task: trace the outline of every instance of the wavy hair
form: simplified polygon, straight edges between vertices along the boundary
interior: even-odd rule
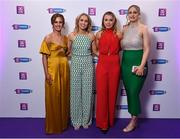
[[[77,32],[75,33],[79,32],[79,21],[82,16],[86,16],[88,19],[88,25],[86,29],[86,30],[88,33],[91,32],[92,26],[92,21],[89,15],[85,13],[80,14],[76,19],[75,24],[74,32]]]

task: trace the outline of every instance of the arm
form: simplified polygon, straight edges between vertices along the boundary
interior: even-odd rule
[[[120,52],[122,50],[121,45],[121,41],[123,37],[123,36],[122,32],[118,31],[116,32],[118,33],[116,33],[120,41],[119,43],[120,45]]]
[[[72,47],[72,36],[73,34],[72,33],[68,35],[68,48],[67,55],[70,56],[71,55]]]
[[[52,78],[50,74],[48,72],[48,65],[47,67],[48,63],[48,56],[44,54],[42,54],[42,61],[44,70],[45,78],[50,85],[52,84]]]
[[[98,31],[100,32],[97,32],[95,39],[96,50],[97,52],[97,56],[99,56],[99,40],[101,36],[102,31]]]
[[[143,28],[143,33],[142,31],[143,35],[142,33],[143,41],[143,45],[144,43],[143,50],[143,56],[141,62],[141,63],[138,67],[136,74],[139,75],[143,75],[143,73],[144,67],[148,59],[148,58],[150,51],[150,38],[148,30],[146,26],[144,27]]]
[[[96,54],[94,55],[99,56],[99,53],[96,46],[96,39],[94,35],[94,34],[91,35],[92,43],[92,50],[93,54]]]

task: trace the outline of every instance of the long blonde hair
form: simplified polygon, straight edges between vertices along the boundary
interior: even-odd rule
[[[129,25],[130,23],[128,19],[129,10],[133,7],[136,9],[139,15],[141,14],[140,11],[141,13],[140,8],[138,5],[131,5],[130,7],[129,5],[128,12],[128,13],[126,17],[127,20],[126,24]]]
[[[91,32],[92,26],[92,21],[89,15],[85,13],[80,14],[76,19],[75,24],[74,32],[77,32],[75,33],[79,32],[79,21],[82,16],[86,16],[88,19],[88,25],[86,29],[86,30],[88,33]]]

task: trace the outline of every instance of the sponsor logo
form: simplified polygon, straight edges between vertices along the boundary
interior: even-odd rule
[[[88,7],[88,15],[93,16],[97,15],[96,14],[96,8],[94,8],[90,7],[89,9]]]
[[[18,48],[26,48],[26,40],[18,40]]]
[[[125,89],[121,89],[121,96],[126,96],[126,90]]]
[[[32,93],[32,90],[30,89],[15,89],[16,94],[28,94]]]
[[[27,80],[27,72],[19,72],[19,79],[22,80]]]
[[[67,10],[60,8],[49,8],[47,9],[50,14],[57,13],[63,13]]]
[[[152,64],[164,64],[168,63],[168,60],[164,59],[153,59],[151,60]]]
[[[31,26],[30,25],[22,24],[13,24],[12,26],[14,30],[26,30],[30,28]]]
[[[28,110],[28,103],[20,103],[20,110]]]
[[[15,63],[26,63],[32,61],[32,59],[31,58],[21,57],[15,57],[14,59]]]
[[[162,74],[155,74],[155,81],[162,81]]]
[[[165,17],[167,13],[166,11],[168,11],[164,8],[159,8],[159,10],[158,15],[162,17]]]
[[[25,10],[24,6],[16,6],[16,10],[17,14],[25,14]]]
[[[153,104],[153,111],[160,111],[160,104]]]
[[[92,31],[97,31],[101,28],[97,26],[92,26]]]
[[[128,10],[126,9],[120,9],[119,11],[119,15],[124,15],[128,14]]]
[[[122,109],[127,110],[128,109],[128,105],[117,105],[116,108],[118,109]]]
[[[162,95],[166,94],[166,91],[164,90],[150,90],[149,93],[151,95]]]
[[[155,47],[159,50],[163,50],[164,48],[164,42],[157,42],[157,47]]]
[[[154,32],[166,32],[170,30],[170,27],[153,27]]]

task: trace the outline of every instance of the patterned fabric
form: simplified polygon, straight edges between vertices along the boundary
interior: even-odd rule
[[[88,36],[84,35],[77,35],[74,41],[73,40],[72,50],[71,69],[71,91],[70,96],[71,116],[71,120],[74,127],[79,126],[83,126],[90,125],[92,121],[92,110],[91,112],[92,104],[92,92],[93,72],[93,65],[91,53],[91,41]]]
[[[72,44],[72,54],[75,55],[80,55],[78,56],[83,55],[91,55],[91,42],[90,38],[86,35],[78,35],[80,34],[76,35],[76,37]]]

